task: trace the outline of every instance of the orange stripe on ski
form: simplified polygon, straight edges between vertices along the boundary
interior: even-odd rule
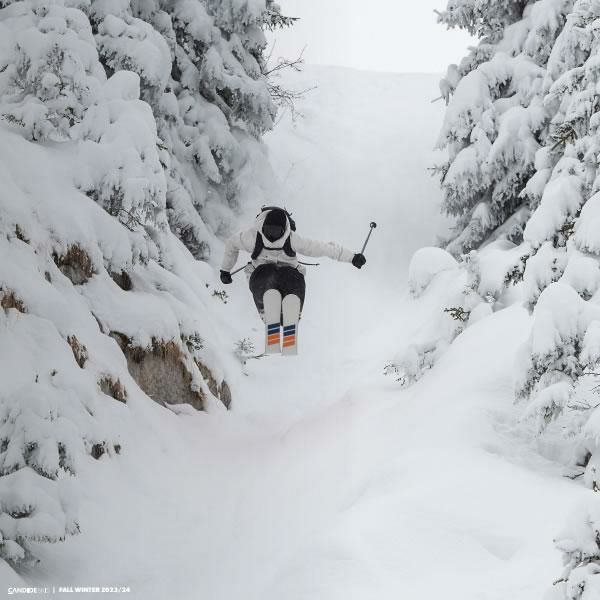
[[[277,333],[277,335],[273,335],[268,337],[267,340],[269,345],[273,345],[281,343],[280,342],[280,337]]]
[[[295,345],[296,341],[295,335],[294,337],[289,337],[285,338],[283,343],[283,347],[286,347]]]

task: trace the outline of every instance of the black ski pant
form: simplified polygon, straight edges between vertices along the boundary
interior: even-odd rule
[[[296,268],[289,266],[283,266],[272,263],[257,266],[253,272],[249,280],[249,284],[257,309],[261,314],[264,310],[263,296],[265,292],[270,289],[278,290],[283,298],[287,295],[292,294],[297,295],[300,299],[302,308],[304,303],[305,293],[305,280],[303,275]]]

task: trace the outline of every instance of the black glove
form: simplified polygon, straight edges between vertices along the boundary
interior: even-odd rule
[[[220,278],[222,283],[225,284],[231,284],[232,282],[232,277],[229,271],[220,270]]]
[[[364,255],[360,253],[356,253],[358,254],[355,254],[352,260],[352,264],[359,269],[366,264],[366,259]]]

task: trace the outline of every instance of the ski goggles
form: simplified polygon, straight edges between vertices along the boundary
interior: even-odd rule
[[[280,225],[268,225],[264,224],[262,229],[264,236],[270,241],[275,241],[281,238],[285,234],[286,228]]]

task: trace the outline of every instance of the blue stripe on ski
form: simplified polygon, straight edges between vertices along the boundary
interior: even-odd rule
[[[295,331],[296,327],[295,325],[289,325],[284,327],[284,333],[290,331]]]
[[[280,329],[280,324],[278,323],[276,324],[274,324],[268,325],[268,332],[271,333],[275,333],[279,331]]]

